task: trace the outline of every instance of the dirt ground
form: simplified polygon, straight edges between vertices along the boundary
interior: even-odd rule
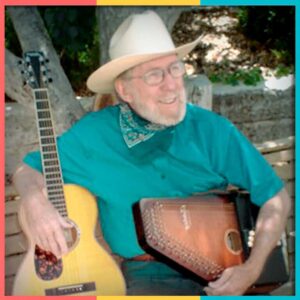
[[[258,67],[262,70],[262,75],[271,75],[276,66],[276,61],[275,56],[271,55],[270,50],[259,43],[248,38],[240,31],[238,25],[237,10],[233,7],[208,7],[200,12],[196,10],[191,12],[183,12],[173,29],[172,35],[174,40],[177,45],[192,41],[203,33],[202,43],[186,57],[187,69],[188,74],[199,73],[203,73],[207,75],[217,72],[223,71],[227,72],[234,71],[241,68],[246,70],[254,67]]]

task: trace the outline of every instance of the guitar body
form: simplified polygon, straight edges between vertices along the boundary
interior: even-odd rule
[[[29,232],[27,222],[23,211],[19,210],[19,218],[21,226],[28,239],[29,249],[19,269],[15,279],[13,290],[13,295],[29,295],[34,296],[57,295],[125,295],[125,283],[121,272],[118,266],[111,256],[99,245],[95,238],[94,234],[97,217],[97,207],[95,199],[87,190],[75,185],[64,185],[64,190],[66,203],[68,214],[68,218],[75,224],[77,228],[76,232],[71,234],[73,242],[69,252],[60,259],[58,259],[52,254],[39,249],[43,253],[38,253],[37,248]]]

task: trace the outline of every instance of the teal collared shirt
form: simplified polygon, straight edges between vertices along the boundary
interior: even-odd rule
[[[151,138],[141,142],[130,148],[126,143],[122,134],[119,121],[120,111],[120,106],[113,106],[97,112],[93,112],[86,115],[58,139],[58,149],[65,183],[75,183],[88,189],[97,197],[103,234],[113,252],[123,257],[128,258],[144,253],[138,243],[135,230],[132,211],[132,205],[142,198],[149,197],[182,197],[212,189],[225,189],[228,184],[233,184],[247,190],[251,193],[251,200],[260,206],[282,189],[283,183],[262,156],[236,128],[233,124],[226,119],[214,113],[192,105],[188,103],[186,118],[176,126],[157,131]],[[42,170],[39,152],[31,152],[24,158],[24,162],[38,170]]]

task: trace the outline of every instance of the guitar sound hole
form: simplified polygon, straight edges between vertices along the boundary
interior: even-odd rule
[[[233,230],[228,230],[225,235],[225,242],[227,249],[231,252],[236,255],[240,254],[242,250],[242,245],[240,236],[239,231],[231,229]]]
[[[43,280],[52,280],[59,277],[61,275],[63,267],[61,259],[57,259],[57,258],[52,252],[43,250],[37,244],[35,247],[35,253],[34,258],[36,274]]]
[[[75,223],[72,220],[68,219],[68,222],[72,224],[72,227],[64,230],[64,234],[66,239],[67,245],[69,250],[71,250],[76,246],[79,241],[80,233],[79,229]]]

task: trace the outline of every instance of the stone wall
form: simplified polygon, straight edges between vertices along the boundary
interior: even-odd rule
[[[275,139],[283,138],[294,135],[294,121],[295,117],[294,100],[294,87],[292,86],[284,90],[265,89],[262,87],[247,89],[236,89],[232,88],[229,92],[223,93],[221,88],[213,88],[213,110],[227,117],[254,142],[262,142]]]
[[[289,76],[281,79],[272,78],[255,87],[242,85],[236,86],[228,86],[217,84],[211,84],[208,80],[204,80],[202,75],[187,79],[188,94],[190,101],[204,107],[212,110],[228,118],[254,143],[260,143],[266,141],[294,136],[295,112],[295,101],[293,77]],[[212,103],[207,103],[207,96],[212,90]]]

